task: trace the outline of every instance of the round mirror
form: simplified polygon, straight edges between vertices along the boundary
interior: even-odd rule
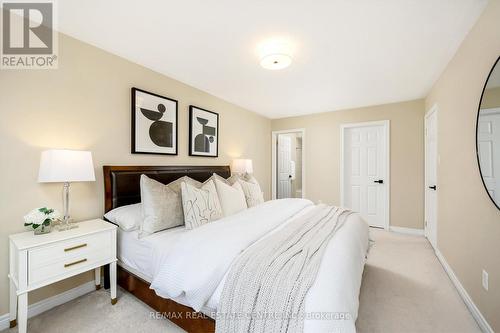
[[[500,209],[500,60],[500,56],[491,70],[485,85],[481,99],[478,113],[476,129],[476,142],[477,154],[481,177],[485,188],[489,196],[498,209]]]

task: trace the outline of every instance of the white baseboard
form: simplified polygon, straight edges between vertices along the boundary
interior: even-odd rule
[[[9,328],[10,324],[9,317],[9,313],[0,316],[0,331],[4,330],[5,329]]]
[[[393,232],[410,235],[420,236],[424,236],[424,231],[423,229],[409,228],[402,227],[390,226],[389,230]]]
[[[459,294],[471,313],[474,318],[484,333],[495,333],[491,327],[481,313],[465,289],[462,285],[452,269],[449,265],[444,257],[440,251],[437,248],[435,251],[436,255],[447,274],[457,290]]]
[[[65,303],[77,298],[95,290],[95,285],[94,281],[90,281],[86,283],[62,293],[45,299],[33,304],[29,305],[28,310],[28,318],[33,317],[57,306]],[[0,316],[0,331],[9,328],[10,322],[9,317],[9,313]]]

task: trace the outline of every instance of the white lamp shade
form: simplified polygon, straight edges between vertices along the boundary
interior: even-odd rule
[[[91,151],[59,150],[47,150],[42,152],[41,156],[38,181],[42,183],[51,182],[78,182],[95,181],[95,175]]]
[[[253,173],[253,164],[251,159],[234,159],[232,165],[232,171],[235,173],[241,173],[239,174],[245,173],[249,173],[249,174]]]

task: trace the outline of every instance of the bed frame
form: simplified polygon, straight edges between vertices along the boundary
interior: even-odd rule
[[[132,204],[140,202],[140,178],[143,174],[162,183],[167,184],[183,176],[188,176],[203,183],[215,173],[227,179],[231,175],[229,166],[104,166],[105,204],[105,212],[121,206]],[[118,265],[118,284],[123,288],[154,309],[159,312],[159,317],[168,319],[188,332],[197,333],[208,333],[215,332],[215,320],[186,306],[177,303],[172,300],[157,296],[153,290],[149,288],[151,284]]]

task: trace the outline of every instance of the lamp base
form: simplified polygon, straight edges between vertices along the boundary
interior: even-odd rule
[[[78,225],[71,225],[69,226],[60,226],[58,229],[58,231],[65,231],[78,228]]]
[[[63,186],[63,201],[64,215],[60,225],[59,226],[58,230],[61,231],[72,230],[70,229],[78,228],[78,225],[74,224],[71,223],[71,219],[69,215],[69,202],[70,184],[69,182],[65,182]]]
[[[77,228],[79,227],[78,224],[69,222],[62,222],[58,225],[57,230],[60,231],[65,231]]]

